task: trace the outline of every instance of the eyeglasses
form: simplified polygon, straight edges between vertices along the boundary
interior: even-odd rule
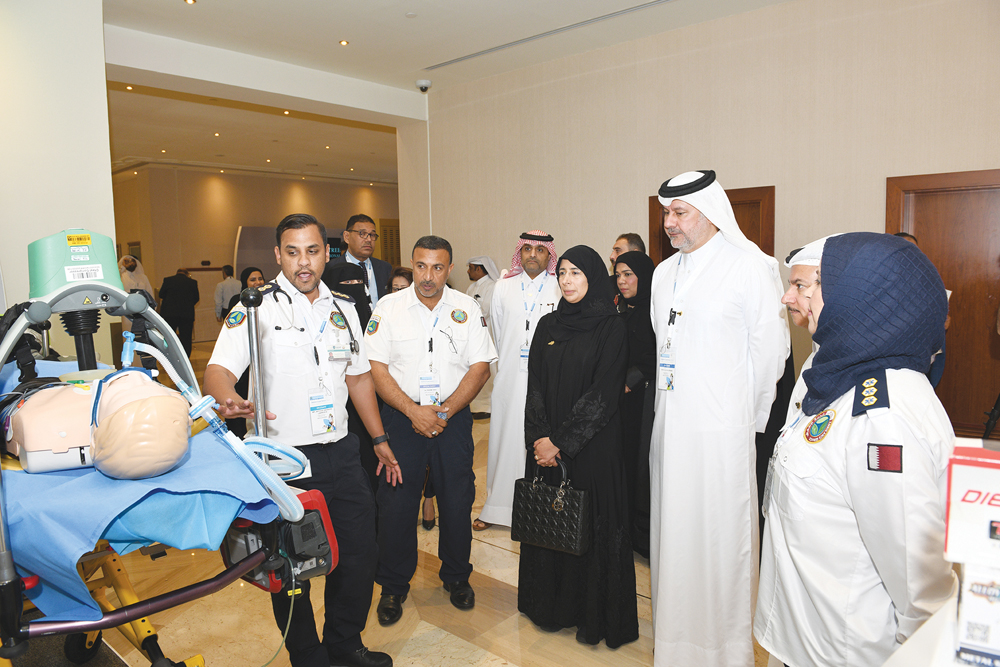
[[[367,240],[376,241],[379,237],[378,233],[372,232],[360,231],[350,230],[346,230],[352,233],[358,234],[362,239]]]

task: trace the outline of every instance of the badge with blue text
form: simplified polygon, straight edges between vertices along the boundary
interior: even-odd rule
[[[810,443],[817,443],[823,440],[828,433],[836,416],[836,411],[829,409],[821,412],[814,417],[806,427],[803,433],[805,440]]]

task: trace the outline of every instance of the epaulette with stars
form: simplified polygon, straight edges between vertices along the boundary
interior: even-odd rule
[[[886,369],[878,369],[873,371],[859,375],[855,390],[852,416],[857,416],[871,409],[880,408],[888,408],[890,405],[886,382]]]
[[[331,290],[332,295],[337,298],[341,300],[345,301],[351,304],[356,304],[354,298],[346,294],[333,290]]]

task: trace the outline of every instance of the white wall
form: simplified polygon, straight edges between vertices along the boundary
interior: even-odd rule
[[[584,242],[606,255],[619,232],[636,231],[647,237],[647,200],[665,179],[690,169],[715,169],[724,188],[776,185],[775,249],[778,257],[820,236],[838,231],[884,231],[886,177],[1000,167],[1000,70],[1000,4],[994,0],[797,0],[429,93],[431,211],[434,232],[451,240],[458,260],[484,253],[505,265],[520,231],[538,227],[555,235],[557,250]],[[808,354],[808,336],[796,332],[796,362]],[[454,285],[465,286],[464,272]]]
[[[102,0],[31,0],[31,2],[0,2],[0,142],[3,158],[0,162],[0,228],[3,234],[0,258],[8,303],[24,301],[28,296],[27,244],[72,226],[115,237],[111,182],[108,115],[105,87]],[[73,353],[72,339],[63,334],[61,325],[53,323],[53,344],[61,353]],[[95,338],[96,351],[109,362],[112,351],[106,325]]]

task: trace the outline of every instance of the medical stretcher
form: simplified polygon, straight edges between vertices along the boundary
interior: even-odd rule
[[[242,578],[270,592],[296,588],[296,581],[330,573],[337,563],[337,547],[322,493],[312,491],[295,496],[261,460],[268,460],[266,443],[249,456],[211,409],[212,399],[198,395],[196,377],[175,333],[139,293],[127,294],[121,288],[83,273],[73,280],[67,264],[65,281],[57,280],[40,297],[35,295],[33,270],[31,302],[16,307],[17,318],[0,340],[0,368],[16,357],[22,380],[33,371],[24,356],[22,336],[30,325],[44,326],[53,313],[69,314],[67,329],[75,339],[80,370],[97,367],[91,335],[97,331],[97,311],[133,318],[142,340],[135,344],[129,337],[124,357],[138,350],[159,360],[192,405],[191,413],[213,426],[191,438],[183,465],[159,477],[139,480],[113,480],[90,468],[32,475],[10,468],[0,474],[0,571],[0,667],[27,650],[30,638],[66,634],[66,657],[80,665],[96,654],[103,629],[116,627],[157,667],[205,665],[200,655],[176,664],[163,655],[148,616],[215,592]],[[146,544],[169,541],[171,528],[181,527],[193,544],[170,544],[179,548],[221,548],[226,569],[215,577],[142,601],[135,593],[118,553]],[[123,505],[119,514],[108,512],[92,525],[77,521],[73,506],[63,522],[56,519],[64,509],[51,500],[68,487],[89,497]],[[16,544],[27,544],[26,550],[44,547],[48,538],[33,522],[56,525],[63,561],[48,557],[32,561],[15,553]],[[54,236],[72,246],[75,239],[108,239],[78,229]],[[31,621],[24,620],[25,596],[34,600],[46,617]],[[112,605],[104,591],[111,587],[121,606]],[[179,510],[164,509],[167,502],[187,503]],[[148,368],[156,363],[146,356],[142,364]],[[160,517],[176,516],[175,526]],[[19,527],[12,541],[11,526]],[[218,474],[223,465],[231,472]]]

